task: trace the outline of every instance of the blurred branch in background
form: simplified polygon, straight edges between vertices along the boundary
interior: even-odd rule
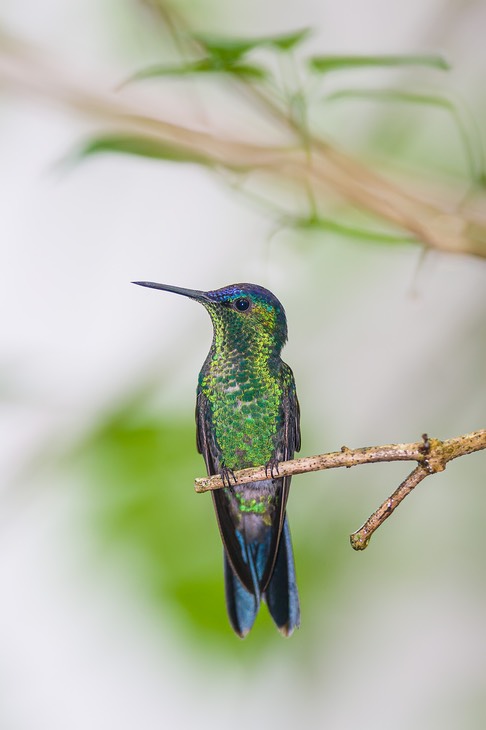
[[[343,446],[340,452],[336,452],[295,459],[280,463],[275,470],[282,477],[340,467],[347,467],[380,462],[405,461],[417,461],[418,465],[396,490],[366,522],[360,529],[351,535],[351,544],[354,549],[361,550],[366,548],[373,533],[385,521],[408,494],[426,477],[444,470],[449,461],[486,448],[486,429],[443,441],[431,439],[424,433],[422,442],[350,449]],[[268,479],[268,467],[262,466],[236,471],[231,474],[234,484],[241,484]],[[231,486],[224,483],[220,475],[196,479],[195,486],[196,492],[204,492]]]
[[[482,194],[486,178],[480,140],[475,138],[473,125],[468,125],[452,101],[437,95],[389,89],[385,91],[344,90],[340,97],[359,96],[373,100],[436,106],[452,116],[461,141],[470,179],[469,191],[459,190],[444,195],[443,184],[423,195],[423,180],[417,178],[414,185],[402,185],[376,172],[374,167],[339,149],[316,131],[315,117],[322,115],[320,106],[327,101],[321,90],[321,82],[331,74],[345,69],[422,67],[437,72],[449,69],[442,57],[431,55],[311,56],[298,63],[293,52],[300,52],[310,32],[306,29],[282,35],[247,38],[216,37],[194,33],[169,3],[150,1],[148,5],[167,26],[180,60],[174,63],[155,65],[137,72],[115,92],[96,92],[52,66],[36,51],[4,36],[0,43],[0,82],[58,101],[96,120],[104,129],[82,145],[70,159],[75,161],[90,155],[109,152],[139,155],[159,160],[202,165],[253,197],[264,186],[267,210],[271,211],[278,225],[341,233],[384,243],[421,243],[431,249],[486,257],[486,213]],[[196,80],[205,77],[218,87],[222,115],[234,111],[235,97],[252,117],[252,124],[237,124],[230,117],[215,121],[203,119],[193,110],[193,118],[179,122],[168,88],[162,99],[169,111],[153,111],[153,98],[131,97],[128,85],[146,79]],[[338,201],[345,202],[354,210],[371,217],[375,231],[330,219],[328,209]],[[283,185],[295,194],[290,206],[279,197],[279,203],[270,203],[271,191]],[[270,123],[270,144],[262,130]],[[336,103],[339,92],[328,96],[327,102]],[[284,60],[291,73],[282,71]]]

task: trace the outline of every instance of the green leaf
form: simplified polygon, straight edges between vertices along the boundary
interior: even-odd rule
[[[290,33],[256,38],[231,38],[200,34],[194,35],[195,40],[204,48],[208,55],[206,58],[177,65],[154,65],[139,71],[122,83],[121,87],[134,81],[150,78],[166,76],[183,76],[204,73],[225,73],[256,80],[265,79],[269,73],[262,67],[256,64],[240,63],[241,59],[252,50],[262,47],[269,47],[281,52],[287,52],[291,50],[304,40],[310,33],[309,28]]]
[[[352,55],[328,55],[326,56],[314,56],[310,58],[308,62],[311,69],[320,73],[326,73],[330,71],[343,70],[353,68],[376,67],[386,68],[391,67],[414,66],[429,67],[441,70],[449,70],[450,66],[441,56],[431,55],[372,55],[368,56]]]
[[[258,80],[262,80],[268,77],[268,74],[266,70],[254,64],[246,64],[236,64],[228,68],[223,69],[224,72],[247,78]]]
[[[93,138],[84,145],[78,153],[80,158],[102,153],[116,153],[129,154],[148,158],[168,161],[200,164],[208,166],[212,166],[212,161],[202,155],[167,142],[160,141],[154,138],[129,135],[119,135],[115,134]]]
[[[334,101],[344,99],[360,99],[376,101],[383,101],[400,102],[429,105],[445,108],[451,111],[455,110],[454,104],[449,100],[441,96],[404,91],[385,89],[342,89],[325,96],[326,101]]]
[[[311,32],[311,28],[306,28],[290,33],[273,36],[266,39],[267,43],[265,44],[284,52],[292,50],[308,38]]]
[[[265,36],[257,38],[239,38],[219,37],[203,34],[197,34],[194,37],[205,49],[213,58],[218,59],[226,64],[233,64],[249,52],[262,47],[270,47],[281,52],[286,52],[291,50],[303,41],[310,34],[310,29],[306,28],[290,33],[271,36]]]
[[[205,74],[224,73],[257,80],[263,79],[267,76],[267,72],[261,67],[255,64],[225,63],[219,62],[215,59],[211,57],[200,61],[188,63],[180,66],[155,65],[142,69],[134,74],[121,84],[119,88],[133,82],[150,78],[174,76],[185,76],[199,74]]]
[[[200,61],[187,63],[182,65],[153,65],[140,70],[131,75],[122,85],[136,81],[154,77],[167,76],[183,76],[203,72],[214,71],[215,67],[211,59],[204,59]]]

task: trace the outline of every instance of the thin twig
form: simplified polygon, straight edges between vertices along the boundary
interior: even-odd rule
[[[281,477],[340,467],[350,467],[370,463],[400,461],[415,461],[419,464],[391,496],[375,511],[362,527],[350,536],[352,548],[362,550],[366,548],[373,533],[387,519],[406,496],[426,477],[444,470],[449,461],[486,448],[486,428],[468,434],[443,441],[431,439],[425,434],[419,442],[352,449],[343,446],[341,451],[290,460],[278,464],[278,475]],[[262,481],[269,478],[268,470],[265,465],[234,471],[234,485]],[[195,490],[199,493],[219,489],[226,486],[219,475],[195,479]]]
[[[405,497],[426,477],[435,472],[431,472],[419,464],[411,473],[400,485],[396,490],[368,519],[361,528],[350,535],[351,546],[356,550],[363,550],[368,546],[371,536],[378,528],[392,513]]]

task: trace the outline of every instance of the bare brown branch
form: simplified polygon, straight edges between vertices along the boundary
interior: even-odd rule
[[[486,448],[486,429],[442,441],[430,438],[425,433],[420,442],[351,449],[343,446],[342,451],[295,459],[278,464],[278,476],[287,476],[340,467],[350,467],[370,463],[400,461],[416,461],[418,465],[396,490],[365,523],[362,527],[350,536],[352,548],[362,550],[366,548],[373,533],[385,521],[408,494],[426,477],[444,470],[449,461]],[[235,484],[242,484],[269,479],[264,466],[234,471]],[[225,487],[220,475],[195,479],[195,490],[200,493]]]
[[[397,489],[368,519],[360,529],[350,535],[351,546],[356,550],[363,550],[368,546],[371,536],[382,523],[387,519],[406,496],[426,477],[433,473],[429,471],[423,466],[418,465],[411,473],[400,485]]]
[[[340,467],[350,467],[368,463],[400,461],[415,461],[421,464],[426,464],[430,473],[444,470],[447,462],[458,457],[486,448],[486,429],[443,441],[427,439],[429,448],[425,450],[423,441],[412,443],[397,444],[351,449],[343,446],[341,451],[307,457],[303,457],[283,462],[278,465],[278,472],[281,477]],[[235,484],[243,484],[268,479],[264,465],[235,471]],[[222,488],[224,485],[219,475],[195,479],[195,492],[204,492]]]

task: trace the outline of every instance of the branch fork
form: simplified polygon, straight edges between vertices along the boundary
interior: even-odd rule
[[[351,546],[356,550],[364,550],[368,545],[372,535],[419,483],[427,477],[445,470],[447,464],[454,459],[486,448],[486,428],[443,441],[423,435],[421,442],[398,444],[353,449],[343,446],[340,451],[295,459],[279,463],[275,469],[280,477],[340,467],[350,467],[368,463],[400,461],[417,461],[417,466],[382,505],[373,513],[359,529],[350,535]],[[265,466],[255,467],[234,471],[234,484],[243,484],[268,479]],[[199,493],[219,489],[226,486],[219,475],[195,479],[195,490]]]

